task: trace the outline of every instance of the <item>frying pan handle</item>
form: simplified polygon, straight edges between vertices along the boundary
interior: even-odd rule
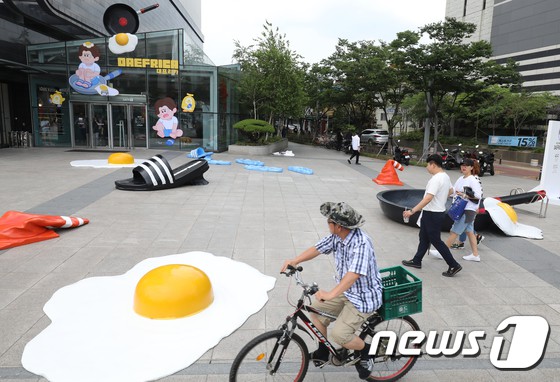
[[[122,69],[118,69],[114,71],[109,73],[105,76],[104,77],[105,80],[108,81],[122,74]]]

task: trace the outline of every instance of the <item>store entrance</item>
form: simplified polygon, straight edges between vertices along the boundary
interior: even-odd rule
[[[113,149],[128,148],[147,148],[146,105],[142,104],[94,103],[88,103],[74,102],[71,106],[73,122],[73,141],[75,147]]]

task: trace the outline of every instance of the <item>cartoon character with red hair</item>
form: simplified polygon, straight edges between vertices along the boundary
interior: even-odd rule
[[[154,108],[159,119],[153,129],[157,131],[157,135],[162,138],[169,137],[174,139],[183,136],[183,131],[178,128],[178,120],[174,115],[177,111],[177,106],[174,100],[168,97],[156,101]]]

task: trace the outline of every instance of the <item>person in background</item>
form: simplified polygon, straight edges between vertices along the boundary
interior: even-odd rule
[[[339,129],[338,132],[336,134],[336,147],[337,151],[340,151],[342,149],[343,141],[343,135],[341,131]]]
[[[352,154],[348,160],[347,160],[349,164],[351,164],[351,160],[355,157],[356,157],[355,163],[356,165],[360,165],[359,161],[361,144],[359,135],[358,135],[356,131],[354,131],[352,137],[352,144],[351,142],[352,148]]]
[[[422,211],[420,218],[420,225],[419,242],[416,254],[411,260],[403,260],[402,264],[406,266],[420,269],[422,266],[422,260],[432,244],[439,251],[449,267],[447,271],[442,273],[442,276],[451,277],[457,274],[462,268],[460,264],[454,259],[448,247],[441,239],[441,228],[446,215],[446,201],[453,191],[449,177],[442,167],[442,157],[437,154],[428,155],[427,162],[427,170],[433,177],[428,181],[423,199],[415,206],[410,210],[403,211],[403,218],[408,218],[417,212]]]
[[[466,231],[463,231],[459,236],[457,241],[451,245],[450,249],[464,249],[467,236]],[[473,164],[474,164],[473,169],[473,173],[474,177],[478,180],[480,184],[482,190],[482,183],[478,175],[480,172],[480,166],[478,161],[474,159]],[[477,246],[486,238],[484,236],[476,232],[474,232],[476,236]]]
[[[481,261],[478,253],[477,238],[474,232],[474,222],[482,195],[482,188],[480,180],[472,172],[476,172],[474,160],[470,158],[465,158],[460,166],[461,171],[463,175],[457,180],[453,188],[455,193],[458,197],[462,197],[468,200],[464,213],[459,220],[455,221],[451,229],[450,235],[446,242],[446,246],[450,247],[461,233],[466,232],[468,238],[473,252],[469,255],[463,256],[464,260],[477,262]],[[441,254],[436,250],[430,250],[430,255],[441,259]]]
[[[467,238],[467,234],[468,233],[464,232],[459,235],[459,236],[457,241],[451,245],[450,249],[464,249],[465,245],[465,242]],[[477,247],[485,238],[485,236],[475,232],[477,243]]]

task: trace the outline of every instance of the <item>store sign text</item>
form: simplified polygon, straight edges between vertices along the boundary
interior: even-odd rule
[[[174,75],[178,74],[178,60],[160,59],[138,58],[130,58],[118,57],[118,66],[121,67],[144,68],[148,67],[156,70],[156,73],[161,74],[169,74]]]

